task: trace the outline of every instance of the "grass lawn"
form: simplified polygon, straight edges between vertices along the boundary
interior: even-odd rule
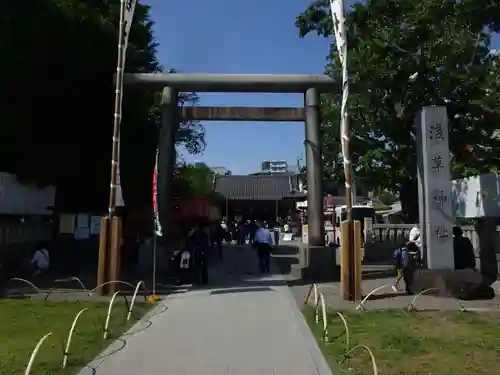
[[[357,313],[342,312],[348,323],[351,342],[351,348],[359,344],[367,345],[375,355],[380,375],[490,375],[500,370],[500,314],[481,314],[462,312],[420,312],[410,313],[400,310]],[[331,315],[329,321],[329,334],[331,343],[325,343],[322,339],[322,324],[316,325],[314,321],[314,312],[312,308],[306,307],[303,312],[334,374],[373,374],[369,354],[360,349],[351,360],[352,371],[346,370],[345,363],[341,365],[338,362],[345,351],[345,338],[343,324],[337,315]]]
[[[0,374],[23,374],[31,354],[39,339],[47,333],[52,332],[51,336],[44,342],[37,356],[31,371],[33,375],[49,374],[53,375],[74,374],[98,354],[125,330],[141,317],[150,307],[143,303],[136,302],[130,322],[126,322],[127,309],[123,299],[117,299],[114,304],[109,327],[109,340],[103,341],[103,332],[109,303],[82,301],[46,301],[0,300]],[[83,308],[89,308],[79,318],[72,338],[67,368],[63,371],[61,367],[63,348],[67,339],[69,330],[76,314]]]

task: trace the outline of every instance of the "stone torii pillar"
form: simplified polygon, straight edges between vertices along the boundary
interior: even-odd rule
[[[322,155],[322,148],[320,136],[320,112],[319,107],[320,101],[318,89],[312,88],[306,91],[305,96],[305,120],[306,124],[305,129],[305,141],[307,172],[307,179],[308,187],[307,191],[308,213],[308,241],[311,246],[324,246],[325,240],[323,190]]]

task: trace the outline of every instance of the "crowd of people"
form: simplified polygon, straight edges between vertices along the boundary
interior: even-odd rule
[[[272,249],[278,242],[274,225],[261,221],[250,221],[231,223],[224,219],[220,223],[210,224],[198,222],[193,225],[186,235],[186,240],[182,250],[175,251],[172,257],[170,270],[175,274],[175,278],[178,283],[194,282],[203,285],[208,284],[208,276],[207,265],[212,260],[222,258],[222,243],[242,245],[246,244],[255,249],[256,257],[256,262],[261,273],[270,273],[270,258]]]
[[[233,222],[223,219],[220,224],[220,228],[222,229],[222,236],[224,241],[240,245],[253,243],[256,231],[260,227],[264,228],[272,232],[277,232],[281,231],[285,233],[290,232],[291,228],[288,218],[286,219],[277,218],[275,221],[253,220],[236,220]],[[275,238],[277,243],[278,238]]]

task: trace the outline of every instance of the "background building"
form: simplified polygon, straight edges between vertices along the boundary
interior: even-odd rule
[[[287,162],[288,161],[280,160],[271,161],[273,160],[269,160],[261,162],[261,171],[254,173],[249,174],[252,175],[287,174],[290,174],[294,175],[299,173],[299,168],[296,166],[289,166]]]
[[[261,165],[261,172],[268,173],[284,173],[288,171],[288,165],[287,161],[276,161],[266,160],[268,161],[263,161]]]
[[[232,171],[226,168],[226,167],[217,166],[215,167],[211,167],[212,171],[217,175],[232,175]]]
[[[255,219],[272,221],[279,217],[284,217],[289,215],[295,211],[296,201],[305,199],[305,194],[299,191],[299,176],[288,173],[277,173],[272,175],[268,174],[260,174],[243,176],[239,175],[225,176],[217,175],[215,181],[215,192],[223,198],[225,203],[222,209],[223,216],[228,217],[231,221],[236,217],[240,217],[245,220],[248,219]]]

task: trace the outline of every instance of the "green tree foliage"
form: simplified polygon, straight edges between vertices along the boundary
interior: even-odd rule
[[[351,90],[349,107],[355,177],[365,186],[377,190],[385,188],[397,192],[410,221],[418,217],[416,179],[416,152],[414,118],[421,107],[428,105],[446,105],[448,109],[453,173],[456,177],[498,168],[500,163],[495,151],[500,145],[500,138],[496,135],[500,116],[499,108],[500,98],[498,94],[499,82],[493,78],[498,69],[498,57],[490,52],[491,34],[500,26],[500,2],[493,0],[474,1],[470,0],[370,0],[353,5],[347,15],[348,43],[348,62]],[[333,34],[333,28],[328,0],[319,0],[311,4],[297,19],[296,23],[302,37],[313,31],[322,36],[333,38],[325,73],[341,81],[341,68]],[[340,148],[339,112],[340,96],[324,95],[322,99],[323,110],[324,144],[331,174],[341,179],[343,174],[341,159],[338,155]]]
[[[386,206],[389,206],[393,204],[397,201],[398,201],[398,197],[394,194],[392,192],[385,190],[381,190],[377,195],[378,200],[383,204]]]
[[[174,190],[173,195],[177,197],[185,197],[192,196],[202,198],[209,198],[214,196],[214,183],[215,175],[211,169],[204,164],[182,164],[177,170],[174,181]]]
[[[31,0],[6,2],[0,13],[0,118],[0,170],[17,174],[20,179],[45,184],[56,184],[62,194],[62,204],[77,209],[105,209],[108,200],[114,97],[114,75],[116,71],[118,25],[120,0]],[[124,97],[121,142],[121,172],[126,202],[135,205],[151,201],[151,184],[159,120],[158,97],[156,93],[126,87]],[[138,4],[129,37],[126,72],[158,72],[162,69],[156,57],[157,43],[154,38],[149,6]],[[198,124],[184,124],[179,131],[178,141],[186,144],[189,152],[203,151],[203,128]],[[196,102],[196,96],[192,93],[183,99]]]

